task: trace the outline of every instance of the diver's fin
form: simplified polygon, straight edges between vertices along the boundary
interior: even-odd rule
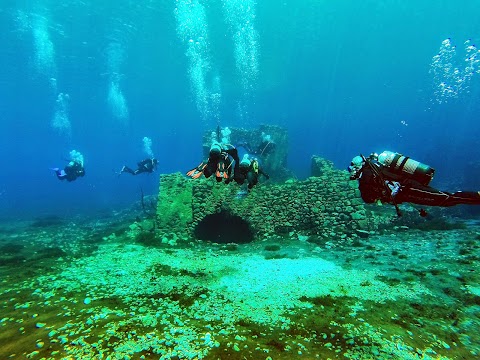
[[[207,164],[202,161],[197,167],[187,172],[186,175],[195,179],[199,178],[203,173],[204,168],[205,168],[206,165]]]
[[[224,162],[223,161],[219,163],[217,167],[216,176],[218,178],[228,178],[228,175],[227,175]]]
[[[197,168],[195,168],[191,170],[186,173],[186,175],[190,177],[191,176],[197,171]]]
[[[196,179],[200,177],[203,173],[204,172],[199,171],[197,172],[191,176],[193,178],[191,179]]]

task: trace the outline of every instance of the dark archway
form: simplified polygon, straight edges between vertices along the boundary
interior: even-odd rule
[[[218,243],[247,243],[253,241],[254,237],[254,233],[247,221],[246,221],[239,216],[233,215],[226,211],[221,211],[221,212],[209,215],[208,215],[198,223],[194,230],[194,234],[197,239],[215,242]]]

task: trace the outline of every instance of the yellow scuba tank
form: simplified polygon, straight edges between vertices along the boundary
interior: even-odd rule
[[[377,161],[381,164],[391,173],[414,180],[426,186],[430,183],[434,175],[435,170],[429,166],[395,152],[385,151],[378,155]]]
[[[258,173],[258,167],[259,169],[258,162],[255,158],[252,162],[252,168],[255,173]]]

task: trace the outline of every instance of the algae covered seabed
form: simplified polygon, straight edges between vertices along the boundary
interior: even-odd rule
[[[119,216],[105,217],[100,220],[47,218],[30,221],[1,223],[0,254],[0,358],[25,359],[294,359],[474,359],[480,352],[480,288],[478,281],[480,224],[470,221],[455,229],[422,231],[404,228],[347,241],[300,236],[294,233],[261,239],[245,244],[220,244],[172,239],[157,239],[148,231],[139,233],[137,229],[149,229],[149,219],[132,226],[132,219]]]

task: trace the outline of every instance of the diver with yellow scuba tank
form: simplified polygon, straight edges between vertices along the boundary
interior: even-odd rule
[[[249,156],[248,154],[245,154],[242,159],[239,165],[238,169],[236,169],[234,175],[234,179],[237,183],[241,185],[245,183],[245,180],[248,184],[248,190],[252,189],[258,182],[259,176],[262,175],[268,180],[270,176],[267,174],[260,168],[259,163],[257,158]],[[226,181],[226,182],[230,182],[231,178]]]
[[[429,166],[398,153],[385,151],[380,154],[373,153],[367,158],[362,155],[354,157],[348,169],[351,175],[350,180],[358,180],[362,199],[367,203],[374,203],[378,201],[395,205],[398,216],[402,216],[398,204],[406,202],[421,205],[447,207],[463,204],[470,205],[480,205],[480,192],[470,192],[460,191],[453,193],[438,190],[428,185],[434,176],[435,170]],[[425,216],[426,212],[422,209],[420,215]]]

